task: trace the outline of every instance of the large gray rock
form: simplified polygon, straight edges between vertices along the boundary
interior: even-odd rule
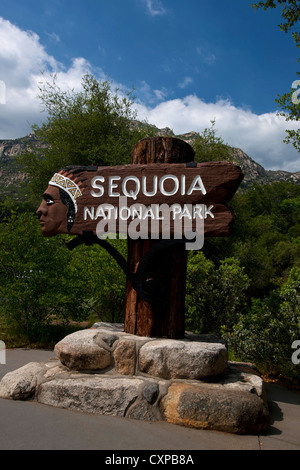
[[[75,375],[67,379],[55,379],[40,385],[37,397],[38,402],[56,407],[72,409],[90,413],[106,415],[121,416],[125,416],[126,411],[131,404],[136,400],[139,394],[139,390],[143,383],[142,379],[118,378],[113,377],[111,378],[101,375],[91,375],[87,376]]]
[[[173,383],[169,388],[167,395],[161,400],[161,409],[165,419],[171,423],[201,429],[207,429],[240,434],[260,433],[267,428],[269,421],[269,415],[268,410],[263,401],[256,394],[223,388],[215,388],[210,386],[210,384],[195,384]]]
[[[84,370],[99,370],[107,368],[111,363],[111,355],[106,344],[101,337],[101,332],[94,329],[90,329],[86,330],[82,330],[68,335],[55,346],[54,351],[61,362],[64,365],[70,369],[79,371]]]
[[[233,363],[229,362],[228,366],[228,370],[226,376],[218,383],[228,390],[230,389],[243,392],[248,392],[252,394],[255,394],[264,400],[265,404],[267,404],[267,400],[264,381],[263,380],[254,369],[242,363]]]
[[[191,427],[235,433],[260,433],[267,427],[269,415],[263,381],[251,364],[228,362],[226,346],[219,339],[209,335],[198,336],[188,333],[184,339],[178,340],[138,337],[124,332],[121,325],[116,326],[102,323],[92,329],[80,331],[66,337],[55,346],[57,359],[48,363],[30,363],[19,369],[4,376],[0,383],[0,397],[10,399],[34,399],[43,404],[97,414],[112,415],[150,421],[165,420],[171,423]]]
[[[45,370],[44,365],[39,363],[31,362],[20,368],[11,372],[7,373],[2,379],[0,383],[0,398],[19,400],[24,400],[30,398],[35,392],[38,381],[39,376],[42,375]]]
[[[216,376],[225,372],[227,368],[227,350],[224,344],[219,343],[197,342],[189,342],[178,340],[157,340],[144,344],[139,351],[139,366],[141,371],[150,375],[167,379],[175,378],[186,379],[201,379],[207,377]]]

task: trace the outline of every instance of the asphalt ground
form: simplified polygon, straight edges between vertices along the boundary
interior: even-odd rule
[[[88,414],[44,405],[31,401],[16,401],[0,399],[0,450],[100,450],[103,459],[116,459],[117,455],[135,455],[133,451],[150,451],[152,464],[164,463],[162,459],[158,461],[157,453],[151,454],[154,450],[164,455],[185,453],[187,460],[187,451],[216,450],[300,450],[300,393],[288,390],[276,384],[266,384],[271,417],[269,429],[262,435],[243,436],[212,431],[192,429],[174,425],[164,422],[147,422],[123,418]],[[8,372],[16,369],[30,362],[45,362],[54,357],[53,351],[15,349],[6,351],[6,364],[0,364],[0,379]],[[133,460],[124,462],[135,467]]]

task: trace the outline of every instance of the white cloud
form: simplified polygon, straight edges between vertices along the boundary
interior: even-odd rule
[[[32,74],[37,73],[46,66],[50,69],[56,68],[58,64],[53,57],[47,54],[44,48],[39,42],[39,38],[34,32],[28,31],[22,31],[8,21],[0,18],[0,40],[1,46],[0,51],[1,79],[5,81],[9,93],[9,88],[17,89],[26,86],[30,86]]]
[[[183,81],[177,85],[182,89],[184,89],[185,88],[192,83],[193,83],[193,79],[190,77],[185,77]]]
[[[75,58],[67,69],[52,56],[48,54],[41,43],[38,35],[30,31],[23,31],[8,21],[0,17],[0,80],[5,83],[6,93],[5,104],[0,104],[0,139],[7,139],[21,137],[31,132],[31,125],[42,121],[46,117],[41,112],[41,104],[38,98],[39,86],[43,80],[49,79],[51,73],[57,73],[58,82],[61,87],[78,90],[81,85],[82,77],[87,71],[91,71],[91,65],[83,58]]]
[[[50,41],[54,43],[59,43],[61,41],[59,35],[54,32],[50,33],[46,32],[47,36],[48,36]]]
[[[144,80],[137,84],[136,91],[139,98],[139,102],[141,103],[145,103],[145,102],[149,104],[154,105],[164,100],[173,92],[163,87],[160,89],[156,89],[152,90],[152,89],[148,83]]]
[[[300,171],[300,161],[299,154],[291,145],[287,145],[282,142],[285,137],[285,128],[297,128],[297,123],[287,123],[283,117],[277,116],[275,112],[258,115],[250,111],[235,107],[229,100],[219,100],[214,103],[206,103],[193,94],[182,99],[176,99],[163,102],[152,108],[139,104],[136,107],[139,119],[144,119],[160,128],[170,127],[176,135],[192,131],[201,132],[206,128],[211,126],[211,121],[215,119],[217,135],[221,136],[228,145],[240,148],[266,169],[282,169],[288,171]]]
[[[159,89],[153,91],[153,92],[155,96],[159,101],[163,101],[167,97],[168,93],[169,93],[167,89],[163,87],[163,88],[159,90]]]
[[[148,14],[153,17],[163,15],[166,13],[166,9],[163,6],[160,0],[142,0],[143,2],[146,6]]]
[[[274,113],[268,113],[260,115],[233,105],[230,100],[217,99],[212,103],[207,103],[193,94],[182,99],[166,99],[172,95],[172,91],[165,88],[152,90],[148,83],[143,81],[137,89],[141,101],[135,105],[140,119],[144,119],[160,128],[169,127],[177,134],[192,131],[201,132],[211,125],[210,121],[215,119],[217,132],[229,145],[241,148],[251,157],[267,169],[283,169],[287,171],[299,171],[300,167],[299,153],[290,145],[282,144],[286,128],[297,128],[296,123],[288,122]],[[87,72],[92,72],[100,79],[106,79],[101,69],[94,69],[86,59],[81,57],[74,58],[70,66],[66,67],[49,54],[40,42],[39,38],[34,32],[21,30],[16,26],[0,17],[0,83],[5,84],[5,100],[0,98],[0,139],[8,139],[21,137],[31,132],[31,124],[40,124],[45,118],[38,96],[38,86],[41,81],[49,78],[51,73],[56,73],[60,88],[80,90],[83,75]],[[115,84],[121,89],[125,87]],[[44,78],[40,75],[43,70]]]

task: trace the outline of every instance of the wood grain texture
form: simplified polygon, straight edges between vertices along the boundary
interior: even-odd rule
[[[142,205],[146,207],[153,205],[178,204],[182,207],[187,204],[213,206],[214,219],[207,217],[204,226],[205,236],[227,236],[230,232],[230,227],[234,218],[226,203],[231,200],[243,177],[241,170],[234,164],[228,162],[198,163],[196,167],[188,168],[183,164],[139,164],[111,167],[99,167],[94,171],[81,172],[80,179],[84,182],[83,195],[76,200],[78,208],[74,224],[70,233],[76,235],[81,235],[84,230],[96,232],[97,224],[103,219],[97,210],[99,206],[113,206],[119,208],[120,196],[125,200],[127,207]],[[186,193],[198,175],[201,179],[206,192],[204,195],[199,189],[193,190],[191,194]],[[170,194],[175,186],[174,177],[179,185],[178,191],[173,195],[162,194],[159,188],[159,181],[168,175],[173,176],[166,179],[163,186],[165,193]],[[126,196],[132,191],[136,194],[138,187],[135,181],[130,179],[126,182],[125,195],[122,189],[122,182],[130,176],[139,181],[140,188],[134,199]],[[146,177],[146,189],[149,194],[156,188],[152,181],[157,178],[157,193],[150,197],[143,193],[143,177]],[[100,193],[100,186],[103,193],[102,197],[97,197]],[[119,232],[119,226],[117,222],[115,231]],[[132,219],[130,218],[126,221],[128,226]],[[96,187],[91,187],[94,179]],[[184,185],[180,184],[184,176]],[[98,182],[97,177],[102,178]]]
[[[173,247],[163,252],[159,258],[154,258],[152,264],[149,268],[149,282],[153,289],[163,286],[164,290],[164,295],[156,301],[150,303],[140,298],[128,281],[126,285],[125,306],[125,332],[141,336],[177,338],[183,337],[185,328],[184,316],[187,260],[187,252],[181,247]],[[155,163],[154,172],[157,165],[161,164],[184,163],[194,161],[194,150],[187,144],[179,139],[165,138],[142,139],[135,145],[132,151],[132,164],[148,166]],[[128,261],[133,269],[137,268],[141,259],[156,242],[152,240],[145,240],[135,241],[128,239]],[[155,273],[156,279],[151,278],[151,272]],[[170,173],[168,166],[165,170]],[[151,171],[149,170],[146,167],[144,171]]]

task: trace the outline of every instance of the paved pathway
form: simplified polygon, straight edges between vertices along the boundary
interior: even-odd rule
[[[101,450],[109,452],[108,455],[112,455],[111,451],[118,450],[127,451],[128,456],[132,450],[162,450],[166,451],[203,450],[300,450],[300,393],[290,391],[274,384],[267,384],[267,393],[270,404],[271,418],[270,426],[264,436],[241,436],[211,431],[190,429],[163,422],[152,423],[115,417],[92,415],[55,408],[28,401],[13,401],[0,399],[0,450]],[[50,351],[16,349],[6,351],[6,365],[0,365],[0,380],[9,370],[14,370],[30,362],[44,362],[55,355]]]

